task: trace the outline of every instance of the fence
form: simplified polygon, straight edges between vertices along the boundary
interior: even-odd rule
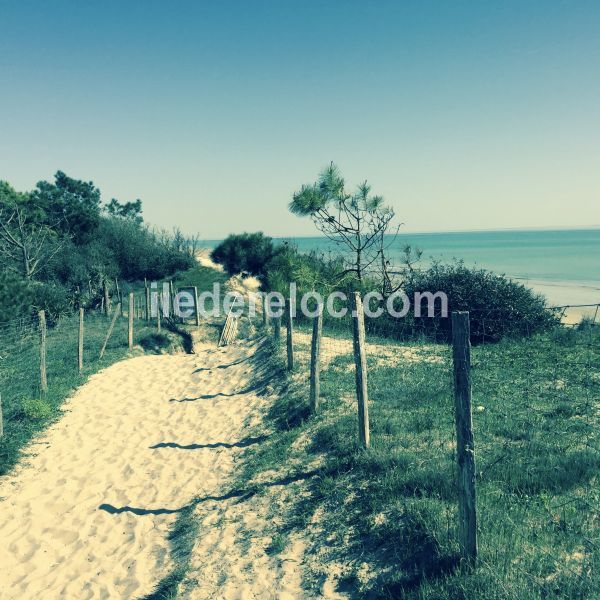
[[[358,444],[365,448],[377,444],[377,450],[404,450],[418,468],[405,482],[407,493],[436,498],[457,525],[462,567],[469,570],[476,563],[491,569],[519,570],[546,594],[556,579],[533,574],[541,562],[556,563],[556,555],[567,557],[557,571],[569,574],[576,583],[562,583],[569,594],[580,595],[587,587],[593,556],[598,554],[598,543],[592,532],[600,507],[600,498],[594,490],[594,475],[600,468],[600,442],[598,416],[600,405],[600,328],[594,316],[572,327],[556,326],[542,332],[537,321],[520,318],[518,337],[500,340],[507,312],[486,310],[455,314],[437,329],[425,323],[398,323],[393,333],[387,320],[378,331],[375,320],[365,324],[359,296],[355,301],[357,317],[324,322],[321,314],[310,324],[292,321],[287,310],[282,324],[288,323],[285,347],[288,367],[300,380],[309,379],[305,398],[314,414],[335,405],[355,414]],[[273,338],[279,341],[278,326],[273,326]]]
[[[43,311],[35,315],[18,318],[0,324],[0,473],[14,464],[18,450],[57,408],[61,400],[89,374],[118,357],[123,356],[137,344],[155,350],[164,340],[151,335],[162,331],[165,321],[158,310],[152,310],[150,287],[124,291],[116,281],[110,285],[105,282],[100,296],[88,299],[86,307],[80,307],[73,314],[52,318]],[[166,302],[173,314],[173,288],[171,284],[169,294],[157,302],[162,309]],[[166,324],[171,327],[175,325],[174,320],[171,316]],[[192,322],[198,323],[197,313],[191,316]],[[194,294],[196,288],[189,288]]]

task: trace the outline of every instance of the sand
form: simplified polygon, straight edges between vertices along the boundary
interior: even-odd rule
[[[229,492],[234,464],[242,449],[234,445],[244,440],[244,429],[259,418],[265,400],[246,390],[253,380],[253,370],[248,358],[256,351],[256,344],[246,342],[220,349],[205,345],[196,348],[196,355],[144,356],[119,362],[91,378],[64,406],[64,416],[29,446],[19,467],[0,481],[0,596],[4,599],[38,599],[137,598],[149,593],[171,569],[168,534],[180,510],[199,497]],[[218,565],[232,550],[239,554],[243,551],[227,546],[235,541],[218,524],[213,525],[210,562]],[[251,578],[262,589],[276,575],[264,569]],[[240,597],[235,584],[227,595],[216,596],[222,598]],[[223,542],[217,549],[213,542],[217,537]],[[303,597],[298,588],[295,597]]]

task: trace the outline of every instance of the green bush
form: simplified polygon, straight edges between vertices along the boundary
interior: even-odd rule
[[[229,274],[233,275],[243,272],[259,277],[264,278],[269,266],[277,251],[271,238],[266,236],[261,232],[230,235],[212,251],[211,258],[217,263],[222,265]]]
[[[52,407],[45,401],[41,399],[26,399],[22,401],[21,410],[24,417],[30,420],[46,420],[50,415],[52,411]]]
[[[473,343],[495,342],[504,337],[518,337],[527,336],[550,329],[558,323],[556,315],[549,309],[543,296],[535,293],[529,288],[504,276],[482,269],[466,267],[461,261],[449,264],[434,263],[430,268],[415,273],[403,288],[409,299],[413,300],[415,292],[444,292],[448,297],[448,311],[470,311],[471,339]],[[436,306],[436,316],[432,318],[426,316],[407,318],[408,322],[418,331],[434,336],[441,341],[451,341],[451,319],[439,315],[439,302]]]
[[[1,323],[25,316],[30,312],[31,296],[31,290],[27,282],[11,271],[4,271],[0,273],[0,323]]]
[[[37,312],[44,309],[49,324],[56,322],[61,316],[65,316],[72,313],[73,309],[72,299],[65,288],[59,284],[53,283],[34,282],[30,285],[32,297],[31,302],[33,311]]]

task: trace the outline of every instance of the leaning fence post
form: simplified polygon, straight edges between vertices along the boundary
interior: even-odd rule
[[[465,311],[452,312],[452,326],[454,381],[455,413],[457,448],[459,527],[459,542],[463,567],[469,569],[475,565],[477,554],[477,543],[475,462],[471,404],[471,389],[470,330],[469,313]]]
[[[123,310],[122,294],[119,286],[118,279],[119,278],[115,278],[115,292],[117,300],[121,307],[121,316],[123,316],[122,312]]]
[[[116,321],[122,307],[119,305],[114,313],[105,339],[101,349],[99,358],[101,359],[103,356],[108,342],[112,334]]]
[[[80,307],[79,312],[79,320],[78,343],[78,370],[80,374],[83,370],[83,361],[84,339],[84,309]]]
[[[319,305],[317,314],[313,319],[313,328],[311,348],[310,384],[310,407],[312,412],[317,412],[319,408],[320,398],[320,350],[322,329],[323,307]]]
[[[286,329],[287,351],[287,365],[288,371],[293,371],[294,367],[294,359],[293,336],[293,307],[291,297],[286,304],[287,312]]]
[[[46,340],[47,332],[45,311],[41,310],[39,314],[40,342],[40,383],[42,392],[46,392],[48,390],[46,364]]]
[[[128,346],[129,350],[133,350],[133,337],[134,315],[134,295],[131,291],[129,294],[128,326]]]
[[[364,317],[364,310],[362,300],[359,292],[354,292],[353,297],[353,342],[355,365],[355,373],[358,410],[359,438],[364,447],[368,448],[370,444],[370,435],[368,405],[368,394],[367,371]]]

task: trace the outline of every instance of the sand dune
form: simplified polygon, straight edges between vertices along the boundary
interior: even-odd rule
[[[168,533],[180,509],[191,503],[195,497],[227,492],[235,459],[244,445],[244,425],[260,417],[260,404],[264,402],[250,391],[253,374],[248,359],[257,348],[251,342],[227,348],[199,347],[195,355],[145,356],[120,362],[91,378],[64,406],[64,416],[30,446],[20,468],[0,480],[0,585],[2,598],[33,599],[137,598],[148,593],[172,568],[168,553]]]

